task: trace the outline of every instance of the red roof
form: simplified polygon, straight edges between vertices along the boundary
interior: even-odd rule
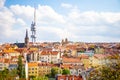
[[[65,63],[81,63],[81,60],[79,58],[69,57],[64,57],[62,59],[64,64]]]
[[[82,77],[82,76],[70,75],[58,75],[57,78],[57,80],[83,80]]]
[[[67,45],[66,48],[75,50],[77,47],[76,45]]]
[[[59,53],[56,51],[45,51],[45,50],[41,52],[41,55],[57,55]]]
[[[73,67],[73,65],[69,64],[63,64],[59,66],[63,69],[72,69]]]
[[[94,54],[94,58],[101,59],[102,59],[106,58],[110,56],[109,54]]]

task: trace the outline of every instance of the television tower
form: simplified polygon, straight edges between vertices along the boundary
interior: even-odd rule
[[[34,21],[32,21],[31,28],[32,35],[31,36],[32,42],[35,43],[36,41],[36,8],[34,6]]]

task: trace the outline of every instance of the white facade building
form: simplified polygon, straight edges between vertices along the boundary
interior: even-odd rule
[[[60,57],[60,53],[57,51],[42,51],[40,54],[39,60],[42,62],[49,62],[52,63],[50,62],[55,63],[59,63]]]

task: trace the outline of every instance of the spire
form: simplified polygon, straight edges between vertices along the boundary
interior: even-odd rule
[[[25,47],[28,47],[29,43],[28,31],[26,28],[26,32],[25,41]]]
[[[25,38],[28,38],[28,30],[26,28],[26,34]]]

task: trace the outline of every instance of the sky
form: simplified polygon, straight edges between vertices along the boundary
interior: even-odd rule
[[[34,6],[36,9],[36,23],[37,23],[36,27],[37,31],[36,35],[37,39],[37,42],[43,42],[50,41],[48,42],[55,41],[60,41],[63,39],[68,38],[68,40],[76,42],[120,42],[120,0],[0,0],[0,43],[7,43],[24,42],[25,33],[26,29],[28,29],[30,41],[31,41],[30,34],[31,36],[31,32],[30,30],[31,24],[34,19]]]

